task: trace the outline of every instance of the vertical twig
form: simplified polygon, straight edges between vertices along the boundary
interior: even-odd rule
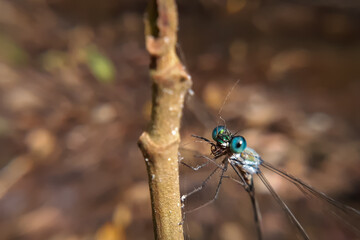
[[[177,56],[176,49],[178,21],[175,0],[150,0],[145,20],[145,27],[146,47],[151,56],[150,73],[152,84],[152,114],[149,129],[142,134],[139,140],[139,146],[144,156],[147,167],[151,197],[155,237],[157,239],[183,239],[183,233],[182,226],[178,224],[182,221],[181,210],[179,186],[178,155],[178,150],[180,139],[179,131],[185,94],[191,86],[191,80]]]

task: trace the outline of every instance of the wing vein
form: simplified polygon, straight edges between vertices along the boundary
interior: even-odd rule
[[[260,170],[257,174],[258,175],[260,179],[267,188],[277,202],[282,208],[285,212],[286,214],[289,218],[295,225],[301,234],[304,239],[308,240],[310,239],[306,232],[294,215],[289,208],[285,203],[279,196],[272,187]]]

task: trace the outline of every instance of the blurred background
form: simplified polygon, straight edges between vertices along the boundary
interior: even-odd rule
[[[62,0],[0,0],[0,239],[100,240],[127,239],[153,239],[152,221],[145,165],[136,143],[150,116],[150,85],[148,75],[149,58],[144,46],[143,14],[147,1],[87,0],[78,1]],[[194,134],[208,137],[219,120],[217,114],[225,98],[236,81],[240,80],[231,93],[221,113],[228,127],[246,137],[248,144],[274,165],[286,170],[340,201],[360,210],[360,3],[350,0],[286,0],[233,0],[189,1],[179,1],[179,50],[194,82],[193,88],[195,95],[189,99],[182,123],[182,147],[194,149],[207,155],[210,151],[207,145],[194,142],[189,135]],[[240,186],[229,181],[224,181],[218,200],[213,204],[188,215],[184,224],[186,239],[252,239],[256,237],[250,201]],[[334,218],[314,199],[307,201],[303,194],[278,176],[265,172],[272,185],[294,212],[314,239],[356,239],[355,235]],[[256,182],[260,208],[262,212],[265,239],[296,239],[296,231],[260,182]],[[195,173],[181,167],[181,185],[184,193],[198,186],[212,168]],[[212,198],[217,182],[215,176],[212,183],[204,191],[186,201],[186,208],[191,209]],[[193,165],[200,163],[189,154],[184,160]]]

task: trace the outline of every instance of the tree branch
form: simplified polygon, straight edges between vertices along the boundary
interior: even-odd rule
[[[151,56],[150,73],[152,84],[152,112],[150,126],[140,137],[138,144],[144,156],[147,167],[151,197],[152,210],[153,216],[155,239],[183,239],[183,231],[182,227],[179,223],[182,221],[179,184],[178,153],[178,149],[180,141],[179,129],[185,95],[191,86],[191,80],[177,56],[176,51],[177,34],[178,22],[176,5],[174,0],[150,0],[147,11],[145,22],[145,27],[146,47]]]

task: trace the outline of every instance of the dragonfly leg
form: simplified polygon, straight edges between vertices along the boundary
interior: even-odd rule
[[[242,183],[240,183],[244,188],[247,192],[250,192],[252,187],[254,186],[249,185],[249,184],[245,179],[245,178],[242,173],[238,170],[236,166],[237,166],[236,162],[230,161],[230,165],[236,173],[238,177],[239,177]]]
[[[181,202],[184,203],[185,199],[193,194],[202,190],[206,185],[210,179],[216,172],[219,168],[215,168],[217,169],[214,169],[208,177],[203,181],[201,185],[196,188],[192,191],[188,193],[181,196]]]
[[[196,166],[194,167],[184,162],[180,162],[180,163],[189,168],[195,171],[197,171],[202,168],[206,166],[211,162],[209,161],[208,161],[204,163]]]
[[[237,169],[236,164],[236,163],[231,161],[230,164],[233,169],[236,173],[240,179],[241,181],[234,179],[235,182],[237,182],[242,185],[247,192],[248,192],[251,202],[253,210],[254,215],[254,219],[256,227],[257,235],[259,240],[262,240],[261,223],[261,216],[257,201],[256,202],[255,193],[255,187],[254,187],[252,175],[249,177],[250,181],[249,182],[245,180],[245,178],[241,172]]]
[[[207,138],[195,135],[190,135],[193,137],[199,139],[203,142],[206,142],[213,146],[215,145],[217,144],[215,144],[211,141],[208,139]]]
[[[222,182],[222,181],[225,176],[226,175],[224,175],[227,170],[227,166],[228,162],[225,162],[224,166],[222,169],[221,175],[218,183],[214,197],[212,199],[196,208],[185,212],[183,213],[189,213],[197,210],[210,204],[216,200],[218,196]],[[186,195],[183,195],[181,199],[182,201],[182,203],[185,199],[187,197],[192,194],[201,190],[204,185],[205,187],[205,185],[210,178],[219,168],[216,168],[210,175],[203,183],[202,185],[193,191]]]
[[[234,178],[231,176],[227,176],[226,174],[223,178],[229,179],[243,186],[243,188],[245,184],[241,181],[239,181],[239,180]]]
[[[258,237],[259,240],[262,240],[261,223],[261,215],[260,210],[258,204],[256,200],[255,193],[255,188],[253,182],[253,178],[251,178],[251,185],[250,189],[252,189],[248,192],[250,197],[253,209],[255,225],[256,225],[256,229]]]
[[[195,157],[203,158],[207,160],[205,163],[198,165],[194,167],[184,162],[180,161],[180,163],[189,168],[195,171],[197,171],[202,168],[206,166],[210,163],[212,163],[218,167],[218,168],[222,169],[224,168],[220,165],[213,159],[209,157],[203,155],[199,155]]]

